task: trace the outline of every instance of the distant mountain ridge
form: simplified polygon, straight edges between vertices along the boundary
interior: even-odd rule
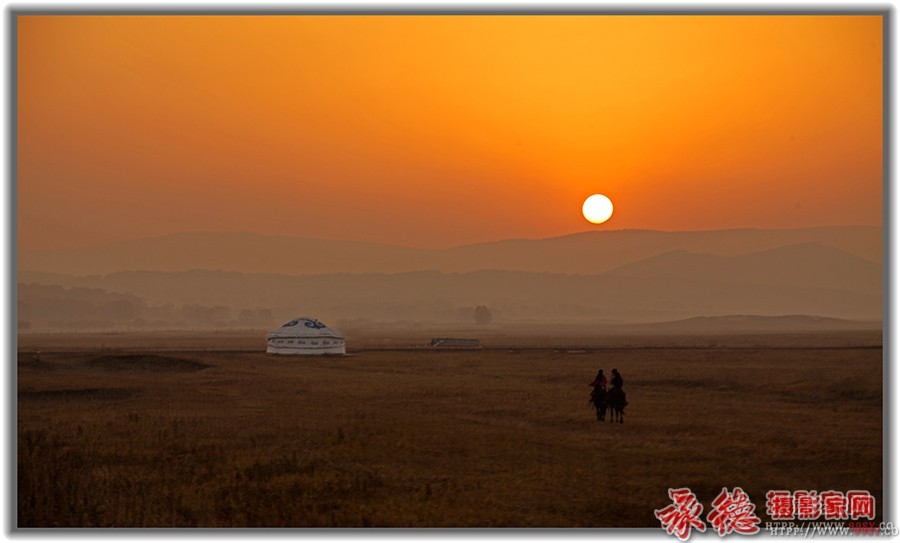
[[[792,245],[817,244],[875,263],[880,263],[882,248],[881,228],[864,226],[830,226],[810,228],[770,230],[744,229],[677,232],[645,230],[617,230],[585,232],[544,239],[517,239],[466,245],[444,249],[422,249],[366,242],[335,241],[242,233],[186,233],[59,251],[23,251],[18,256],[18,270],[78,275],[105,274],[123,271],[159,271],[176,272],[197,269],[296,275],[335,273],[395,273],[428,270],[446,272],[467,272],[479,270],[502,270],[547,273],[594,274],[612,270],[635,262],[675,251],[730,257]]]
[[[723,256],[693,253],[681,250],[666,253],[628,264],[607,272],[613,275],[666,279],[676,278],[715,281],[733,281],[758,284],[772,284],[840,289],[849,288],[870,293],[880,293],[882,289],[882,268],[881,264],[855,256],[845,251],[819,243],[803,243],[735,256]]]
[[[791,230],[737,230],[682,232],[631,230],[589,232],[539,240],[511,240],[441,249],[420,249],[360,242],[340,242],[247,234],[181,234],[75,250],[20,254],[18,265],[20,319],[39,323],[84,321],[91,314],[98,322],[131,314],[129,306],[146,321],[173,319],[188,322],[251,322],[249,315],[268,315],[281,320],[308,313],[332,321],[357,319],[369,322],[460,322],[470,318],[474,306],[487,305],[499,323],[638,323],[670,329],[813,329],[857,326],[808,319],[822,317],[859,321],[880,321],[884,310],[880,227],[823,227]],[[83,291],[53,290],[52,286],[74,289],[100,289],[93,299],[76,299]],[[666,326],[657,323],[693,318],[702,319]],[[772,320],[785,315],[806,315],[810,318]],[[744,323],[734,314],[759,316]]]
[[[723,315],[721,316],[703,316],[673,321],[639,324],[622,325],[621,327],[631,331],[663,333],[677,333],[682,334],[740,332],[783,332],[867,330],[876,330],[881,328],[881,321],[869,321],[840,319],[807,315],[780,315],[772,316],[750,315]]]
[[[589,275],[502,271],[480,271],[460,273],[429,271],[388,274],[325,274],[299,276],[198,270],[183,272],[119,272],[103,276],[69,276],[23,273],[19,281],[129,293],[156,305],[181,305],[228,306],[235,310],[266,308],[285,318],[298,311],[315,314],[331,320],[357,318],[383,322],[455,319],[459,308],[487,305],[502,319],[517,321],[576,322],[649,322],[689,318],[699,315],[753,314],[766,316],[802,314],[859,320],[878,320],[883,312],[881,292],[871,292],[871,286],[849,282],[840,288],[784,285],[760,281],[749,283],[722,277],[716,280],[675,277],[665,278],[618,275],[611,273]]]

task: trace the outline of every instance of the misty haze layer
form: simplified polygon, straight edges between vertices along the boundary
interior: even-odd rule
[[[511,240],[439,250],[428,250],[354,242],[341,242],[243,234],[185,234],[65,251],[20,254],[19,322],[25,329],[267,327],[298,314],[314,314],[332,322],[471,323],[474,306],[488,306],[496,323],[627,323],[677,320],[703,316],[750,315],[769,316],[800,315],[869,321],[880,321],[882,310],[881,229],[874,227],[826,227],[790,230],[736,230],[688,232],[627,231],[594,232],[540,240]]]

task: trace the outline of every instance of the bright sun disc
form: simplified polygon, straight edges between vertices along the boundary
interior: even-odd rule
[[[582,210],[584,216],[590,223],[599,224],[606,222],[611,216],[613,212],[613,205],[609,198],[600,194],[595,194],[585,199]]]

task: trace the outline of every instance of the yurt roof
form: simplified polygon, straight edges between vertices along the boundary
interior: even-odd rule
[[[343,337],[341,333],[329,327],[317,319],[306,316],[302,316],[294,319],[275,330],[269,333],[268,338],[281,337],[328,337],[341,338]]]

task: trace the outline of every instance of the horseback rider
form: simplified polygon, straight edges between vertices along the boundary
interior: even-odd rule
[[[612,371],[611,388],[621,394],[622,402],[623,407],[628,405],[625,393],[622,389],[624,381],[621,375],[615,367]]]
[[[595,387],[595,388],[599,387],[601,391],[606,391],[607,385],[607,381],[602,369],[599,369],[597,375],[594,380],[589,386]]]
[[[595,406],[598,421],[605,421],[606,405],[607,381],[602,369],[599,369],[596,377],[590,384],[593,388],[589,401]]]
[[[611,381],[612,388],[619,389],[623,388],[623,379],[621,375],[615,367],[612,371],[612,383]]]

